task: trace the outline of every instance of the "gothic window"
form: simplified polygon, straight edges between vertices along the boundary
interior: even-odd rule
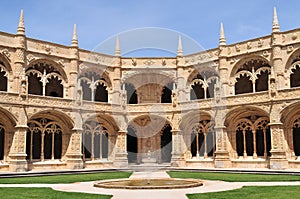
[[[171,133],[172,127],[168,124],[163,128],[161,136],[161,161],[164,162],[169,162],[171,161],[172,145],[172,131]]]
[[[196,75],[196,77],[192,80],[191,84],[190,97],[191,100],[202,99],[213,98],[214,96],[215,84],[217,83],[218,77],[214,72],[209,71],[205,71]]]
[[[172,103],[172,97],[173,83],[171,83],[167,84],[167,85],[163,87],[161,101],[161,103]]]
[[[293,64],[290,76],[290,83],[291,87],[299,87],[300,85],[300,67],[299,63],[300,63],[299,61]]]
[[[40,160],[38,161],[61,159],[62,155],[62,130],[59,124],[49,119],[43,118],[31,121],[28,125],[29,127],[27,131],[26,146],[27,159],[31,160]]]
[[[209,120],[202,120],[192,128],[191,139],[191,152],[193,157],[202,157],[206,158],[210,156],[213,156],[215,151],[215,137],[214,124]]]
[[[7,91],[7,72],[5,71],[1,68],[0,69],[0,91]]]
[[[270,154],[271,145],[270,130],[268,124],[269,122],[267,118],[255,116],[249,116],[251,117],[244,118],[239,120],[236,127],[236,151],[238,156],[242,156],[245,158],[249,156],[254,156],[252,157],[256,158],[259,156],[266,158],[271,155]]]
[[[58,70],[53,66],[49,64],[43,63],[38,63],[31,66],[27,69],[26,74],[28,77],[28,94],[32,94],[39,95],[55,97],[63,97],[63,86],[64,82],[63,78]]]
[[[5,137],[5,131],[4,127],[0,124],[0,160],[3,160],[4,158],[4,151],[5,139],[4,141]]]
[[[244,64],[238,69],[236,74],[234,75],[235,93],[236,94],[250,93],[255,92],[266,91],[268,90],[269,78],[269,74],[271,70],[269,65],[264,61],[260,60],[250,60]]]
[[[92,121],[85,123],[83,127],[84,128],[83,137],[83,149],[84,159],[97,160],[101,160],[104,158],[108,158],[108,134],[107,129],[97,122],[93,121]]]
[[[125,88],[127,95],[127,104],[137,104],[138,102],[137,92],[134,86],[133,85],[129,83],[125,83]]]
[[[295,120],[293,126],[293,149],[296,156],[300,156],[300,118],[299,118]]]
[[[94,72],[85,73],[85,74],[79,78],[79,82],[82,90],[82,96],[83,100],[93,101],[100,102],[108,102],[108,85],[106,80],[99,75]]]
[[[130,163],[137,163],[138,146],[137,136],[135,130],[132,126],[129,126],[127,129],[127,145],[128,161]]]

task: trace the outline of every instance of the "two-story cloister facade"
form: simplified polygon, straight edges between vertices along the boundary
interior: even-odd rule
[[[277,169],[300,168],[300,101],[300,28],[281,33],[275,9],[271,35],[228,45],[224,35],[223,25],[221,25],[219,47],[189,55],[183,55],[184,45],[179,37],[177,57],[157,57],[139,58],[121,57],[120,52],[121,41],[116,37],[116,47],[114,56],[79,49],[75,25],[71,46],[66,46],[29,38],[25,34],[24,20],[22,11],[16,35],[0,31],[0,171],[22,171],[48,169],[113,168],[126,168],[131,165],[142,165],[148,163],[171,165],[175,167],[212,168],[266,168]]]

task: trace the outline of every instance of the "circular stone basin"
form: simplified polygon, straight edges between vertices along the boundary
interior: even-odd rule
[[[188,188],[202,186],[203,184],[200,180],[192,179],[185,179],[169,178],[165,178],[163,179],[129,179],[109,180],[99,181],[94,184],[94,187],[112,189],[173,189]]]

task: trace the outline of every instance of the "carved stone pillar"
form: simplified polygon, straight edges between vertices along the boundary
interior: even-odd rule
[[[26,139],[27,125],[17,125],[15,128],[15,132],[13,136],[13,139],[11,149],[9,155],[9,160],[10,158],[9,165],[9,170],[15,172],[22,172],[27,171],[28,167],[26,159]]]
[[[273,122],[269,124],[271,132],[271,149],[270,168],[273,169],[284,169],[288,167],[288,162],[286,158],[286,153],[284,149],[284,145],[283,141],[285,140],[284,137],[284,133],[283,124],[278,122],[278,123]]]
[[[118,132],[116,143],[116,151],[115,155],[114,166],[118,168],[127,168],[128,166],[127,149],[126,150],[127,138],[127,131],[121,130]]]
[[[76,128],[72,129],[72,133],[70,139],[68,150],[67,155],[66,153],[67,159],[67,167],[70,169],[81,169],[83,168],[82,151],[82,135],[83,129],[79,128],[75,129]]]
[[[216,126],[214,127],[216,134],[216,145],[215,158],[214,163],[216,168],[227,168],[231,166],[230,158],[229,157],[229,153],[227,149],[226,138],[226,134],[225,136],[226,131],[226,127],[224,126]]]
[[[171,162],[172,166],[181,167],[185,166],[184,151],[184,142],[183,135],[181,130],[175,130],[175,129],[171,131],[172,133],[172,155]]]

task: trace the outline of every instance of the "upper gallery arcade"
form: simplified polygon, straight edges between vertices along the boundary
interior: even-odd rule
[[[70,47],[26,37],[23,12],[22,10],[16,34],[0,33],[0,171],[22,171],[44,169],[117,168],[148,163],[185,167],[252,168],[268,168],[275,169],[300,168],[300,102],[300,29],[281,32],[279,24],[275,7],[271,35],[227,45],[223,25],[221,23],[219,44],[217,48],[184,56],[184,46],[179,35],[177,57],[122,57],[120,50],[121,41],[116,37],[115,55],[111,56],[90,51],[79,48],[75,24]]]

